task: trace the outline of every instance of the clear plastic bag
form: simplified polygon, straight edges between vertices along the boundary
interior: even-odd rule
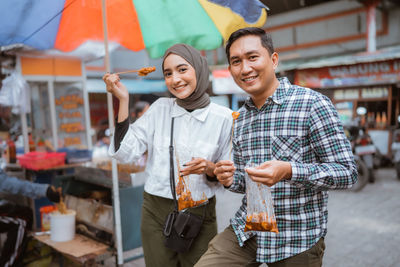
[[[2,85],[0,91],[0,105],[8,106],[12,106],[12,111],[14,114],[25,113],[30,113],[31,109],[30,104],[30,88],[28,84],[20,73],[14,71],[7,77],[3,80]]]
[[[268,231],[272,232],[279,233],[277,226],[274,210],[273,202],[271,192],[271,188],[258,182],[254,182],[245,171],[246,188],[247,202],[247,210],[246,223],[244,231]],[[255,167],[255,164],[248,164],[246,168]]]
[[[178,203],[178,210],[182,210],[203,205],[207,203],[208,199],[205,193],[201,190],[198,189],[201,188],[200,184],[203,181],[196,175],[180,176],[180,170],[185,168],[184,164],[192,160],[194,157],[190,150],[186,149],[177,151],[175,150],[176,154],[177,172],[177,180],[175,181],[176,187],[176,191]]]

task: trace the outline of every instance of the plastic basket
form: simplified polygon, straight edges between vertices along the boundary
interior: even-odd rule
[[[17,157],[21,166],[27,169],[36,170],[43,170],[62,165],[65,163],[65,159],[66,153],[52,152],[30,152],[23,155]]]

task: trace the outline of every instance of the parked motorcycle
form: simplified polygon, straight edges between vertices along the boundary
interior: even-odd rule
[[[356,183],[352,186],[350,190],[355,192],[359,191],[364,188],[367,183],[368,183],[370,172],[367,166],[361,157],[356,154],[355,151],[355,145],[359,132],[359,127],[355,126],[346,126],[344,127],[345,133],[351,144],[353,153],[357,168],[358,174],[358,179]]]
[[[364,162],[358,155],[354,155],[355,160],[357,168],[358,173],[358,177],[357,182],[349,189],[352,191],[357,192],[364,188],[368,182],[369,174],[369,172],[368,168]]]
[[[393,141],[391,147],[392,152],[393,156],[393,161],[397,174],[397,178],[400,179],[400,129],[398,129],[394,131],[393,136]],[[398,119],[400,123],[400,115]]]
[[[375,182],[374,167],[374,157],[377,152],[377,150],[372,141],[371,137],[366,133],[365,129],[361,128],[360,127],[355,143],[354,151],[356,155],[357,155],[363,160],[366,165],[368,169],[368,173],[369,175],[368,180],[371,184]]]

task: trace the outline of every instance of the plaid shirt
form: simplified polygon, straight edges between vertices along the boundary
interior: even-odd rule
[[[231,224],[237,236],[240,247],[251,237],[256,235],[258,247],[256,262],[275,262],[298,254],[312,247],[320,238],[325,236],[327,232],[327,212],[328,189],[342,189],[349,188],[357,181],[357,171],[350,145],[345,135],[337,113],[330,100],[325,96],[309,89],[293,85],[285,78],[281,78],[279,86],[273,95],[268,98],[263,106],[259,110],[249,97],[239,111],[240,115],[235,124],[233,141],[234,151],[234,159],[236,170],[233,183],[229,189],[234,192],[245,193],[244,168],[248,162],[260,163],[271,160],[290,161],[292,168],[292,180],[283,180],[271,187],[279,234],[268,232],[244,232],[247,201],[245,196],[240,208],[231,220]]]

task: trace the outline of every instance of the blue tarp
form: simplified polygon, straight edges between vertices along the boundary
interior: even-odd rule
[[[129,79],[125,79],[123,82],[128,89],[129,93],[134,94],[144,94],[155,93],[166,92],[167,90],[164,80],[147,80],[143,79],[141,80]],[[87,79],[87,89],[89,93],[106,93],[106,87],[102,79]]]
[[[53,48],[60,21],[61,15],[64,5],[64,1],[56,0],[40,0],[41,4],[34,4],[33,1],[18,1],[8,0],[6,1],[1,1],[0,16],[1,20],[0,35],[0,46],[3,46],[15,44],[24,44],[41,50]]]

